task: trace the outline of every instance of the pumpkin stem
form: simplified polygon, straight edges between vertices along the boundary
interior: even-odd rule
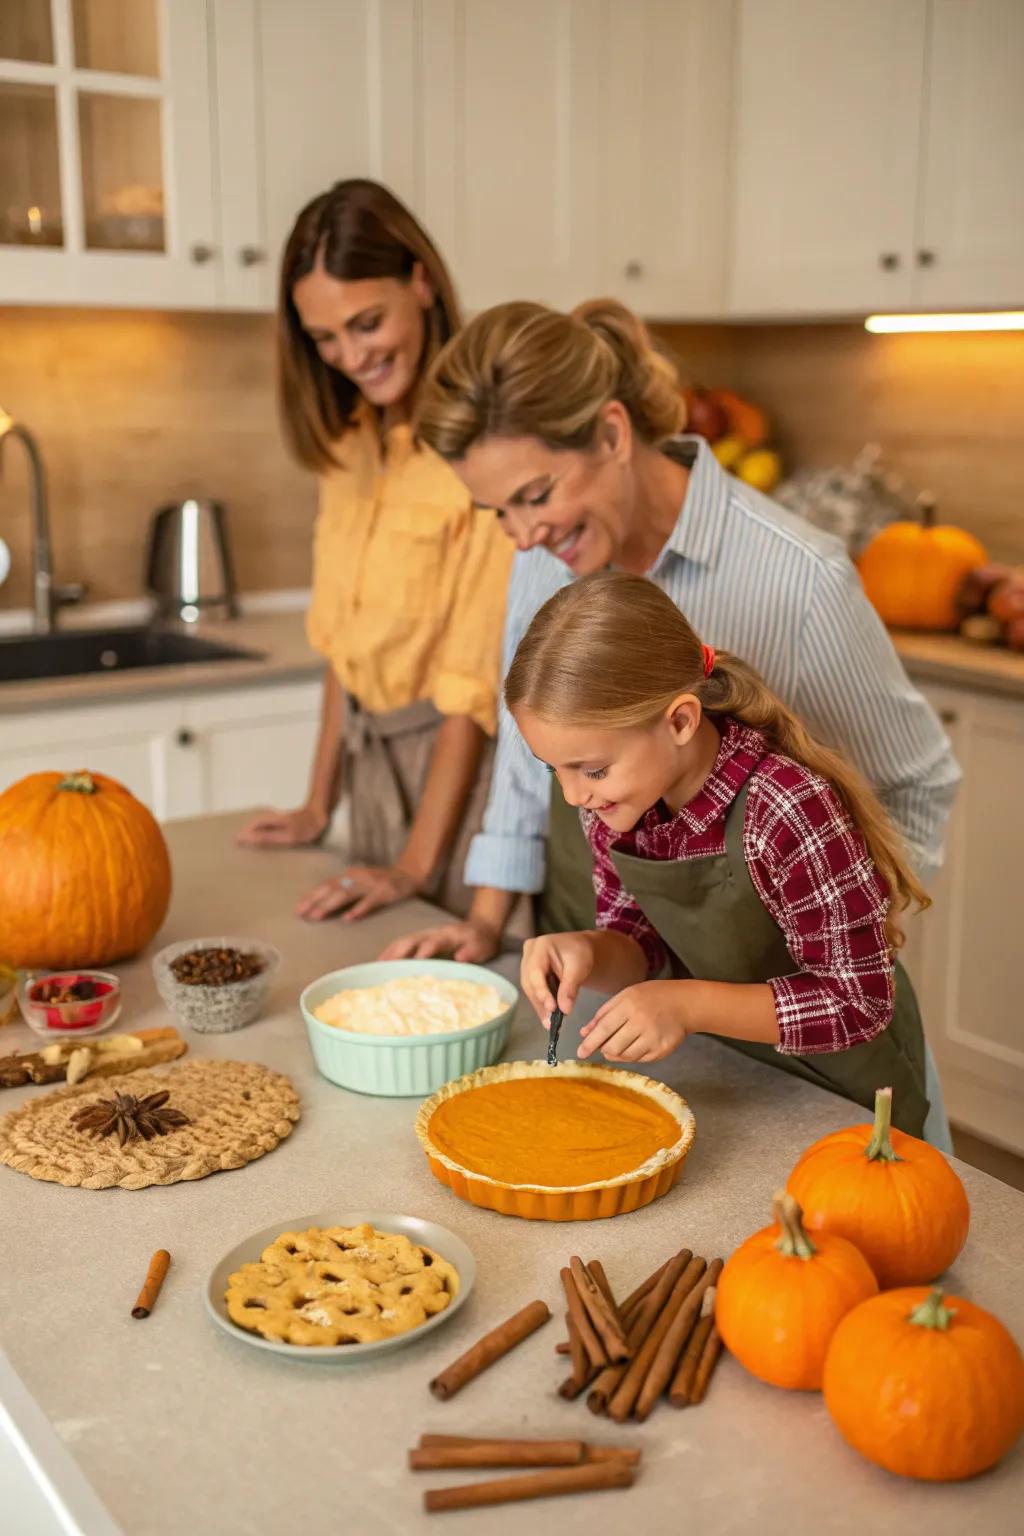
[[[956,1309],[947,1307],[944,1302],[944,1294],[940,1287],[934,1287],[924,1301],[909,1314],[908,1321],[916,1325],[932,1329],[948,1330],[951,1320],[956,1314]]]
[[[68,791],[90,795],[97,792],[97,787],[91,774],[85,771],[79,771],[65,775],[57,786],[59,791]]]
[[[804,1229],[802,1208],[788,1191],[780,1190],[773,1195],[773,1213],[781,1231],[775,1246],[785,1256],[809,1260],[815,1256],[816,1250]]]
[[[933,494],[929,491],[921,491],[918,496],[916,502],[921,518],[921,524],[924,529],[930,529],[935,526],[936,500]]]
[[[899,1160],[892,1146],[890,1134],[892,1102],[892,1087],[877,1089],[875,1097],[875,1116],[872,1136],[865,1150],[865,1155],[868,1160],[881,1160],[887,1162],[893,1162]]]

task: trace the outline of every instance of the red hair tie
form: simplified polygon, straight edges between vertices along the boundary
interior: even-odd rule
[[[701,647],[703,662],[703,673],[705,678],[710,677],[716,662],[716,653],[714,647],[704,644]]]

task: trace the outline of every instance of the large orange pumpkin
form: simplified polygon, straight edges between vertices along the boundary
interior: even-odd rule
[[[165,840],[151,813],[124,786],[100,774],[44,772],[27,776],[0,794],[0,951],[10,963],[35,969],[100,966],[136,953],[147,945],[164,919],[170,898],[171,872]]]
[[[787,1187],[803,1208],[806,1227],[813,1233],[828,1231],[846,1237],[864,1254],[882,1288],[932,1282],[954,1262],[967,1239],[970,1215],[968,1199],[962,1183],[941,1152],[917,1138],[890,1127],[892,1089],[877,1091],[874,1125],[855,1125],[827,1135],[803,1152],[788,1179]]]
[[[987,562],[987,552],[974,536],[952,525],[936,525],[932,500],[921,498],[921,522],[899,521],[889,524],[874,537],[860,557],[858,567],[867,596],[885,623],[893,627],[923,630],[955,630],[960,620],[956,599],[960,583],[971,569]]]
[[[905,1288],[882,1293],[852,1310],[837,1327],[826,1358],[823,1387],[826,1408],[843,1437],[866,1458],[893,1473],[929,1480],[955,1480],[970,1477],[992,1466],[1009,1450],[1024,1427],[1024,1361],[1014,1339],[994,1316],[968,1301],[923,1288]]]
[[[726,1346],[753,1375],[770,1384],[791,1389],[814,1390],[820,1388],[827,1347],[838,1324],[853,1307],[878,1292],[877,1282],[866,1260],[848,1240],[826,1231],[812,1243],[803,1228],[800,1207],[791,1195],[780,1190],[772,1200],[776,1222],[747,1239],[728,1259],[718,1280],[715,1302],[716,1325]]]

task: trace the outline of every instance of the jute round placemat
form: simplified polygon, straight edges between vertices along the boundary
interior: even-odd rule
[[[256,1063],[198,1059],[160,1073],[141,1071],[60,1089],[32,1099],[0,1120],[0,1161],[37,1179],[91,1189],[115,1188],[134,1189],[198,1179],[217,1171],[239,1168],[273,1150],[291,1131],[300,1114],[299,1099],[289,1079]],[[89,1105],[120,1092],[141,1098],[168,1091],[167,1107],[187,1114],[190,1123],[151,1140],[137,1139],[120,1146],[116,1135],[97,1138],[71,1125],[75,1115]]]

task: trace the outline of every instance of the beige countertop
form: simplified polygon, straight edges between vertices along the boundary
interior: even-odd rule
[[[247,615],[229,622],[205,623],[194,631],[199,637],[257,653],[251,658],[231,659],[58,678],[0,683],[0,713],[157,698],[161,695],[219,688],[230,689],[319,677],[325,661],[310,648],[305,636],[303,610]]]
[[[959,1485],[926,1485],[895,1479],[860,1460],[833,1431],[819,1396],[771,1390],[725,1358],[702,1407],[682,1413],[660,1405],[647,1424],[619,1429],[558,1398],[554,1322],[445,1405],[430,1397],[428,1379],[485,1331],[537,1296],[561,1316],[557,1268],[574,1252],[603,1259],[614,1288],[627,1289],[679,1246],[722,1256],[767,1219],[769,1197],[809,1141],[860,1116],[848,1103],[704,1039],[693,1041],[659,1073],[690,1101],[698,1136],[679,1185],[645,1210],[604,1223],[560,1225],[522,1222],[464,1204],[432,1178],[412,1132],[416,1101],[364,1097],[340,1090],[316,1075],[295,1001],[302,985],[330,968],[373,957],[387,939],[427,913],[414,907],[376,915],[360,926],[302,924],[290,913],[294,898],[335,864],[324,850],[263,853],[233,847],[237,817],[177,823],[168,829],[176,882],[174,903],[159,943],[225,931],[271,940],[284,954],[265,1018],[232,1036],[189,1036],[191,1054],[257,1060],[291,1075],[302,1098],[302,1118],[289,1140],[255,1164],[194,1183],[137,1192],[64,1189],[0,1167],[4,1260],[0,1268],[0,1346],[119,1526],[131,1536],[255,1536],[336,1522],[353,1536],[400,1536],[434,1527],[420,1511],[423,1488],[463,1481],[462,1474],[411,1474],[405,1454],[422,1431],[586,1438],[642,1445],[645,1459],[634,1489],[454,1517],[473,1536],[505,1536],[519,1524],[542,1536],[631,1528],[656,1536],[676,1536],[681,1527],[728,1536],[918,1530],[937,1536],[1017,1531],[1024,1492],[1024,1444],[990,1475]],[[343,1367],[280,1359],[223,1336],[203,1312],[202,1291],[211,1268],[227,1249],[261,1227],[331,1207],[394,1210],[441,1222],[469,1243],[479,1264],[476,1291],[450,1325],[375,1364]],[[971,1239],[948,1277],[949,1289],[988,1307],[1024,1338],[1024,1196],[974,1169],[957,1163],[972,1203]],[[144,958],[122,967],[126,1026],[166,1023]],[[152,1251],[166,1245],[174,1259],[160,1302],[144,1325],[128,1313]],[[536,1058],[545,1039],[521,1008],[508,1054]],[[31,1044],[22,1026],[1,1032],[2,1049]],[[46,1090],[30,1088],[4,1093],[3,1109]]]
[[[0,713],[156,697],[166,693],[194,692],[201,689],[236,688],[319,676],[324,660],[310,649],[304,631],[304,611],[296,610],[270,614],[246,615],[235,621],[204,625],[195,633],[260,654],[255,659],[229,660],[66,678],[0,684]],[[914,678],[1024,698],[1024,656],[998,647],[978,646],[952,635],[893,632],[894,645]]]
[[[927,681],[1024,698],[1024,653],[1013,652],[1003,647],[979,645],[955,635],[894,631],[891,638],[908,671],[916,680]]]

